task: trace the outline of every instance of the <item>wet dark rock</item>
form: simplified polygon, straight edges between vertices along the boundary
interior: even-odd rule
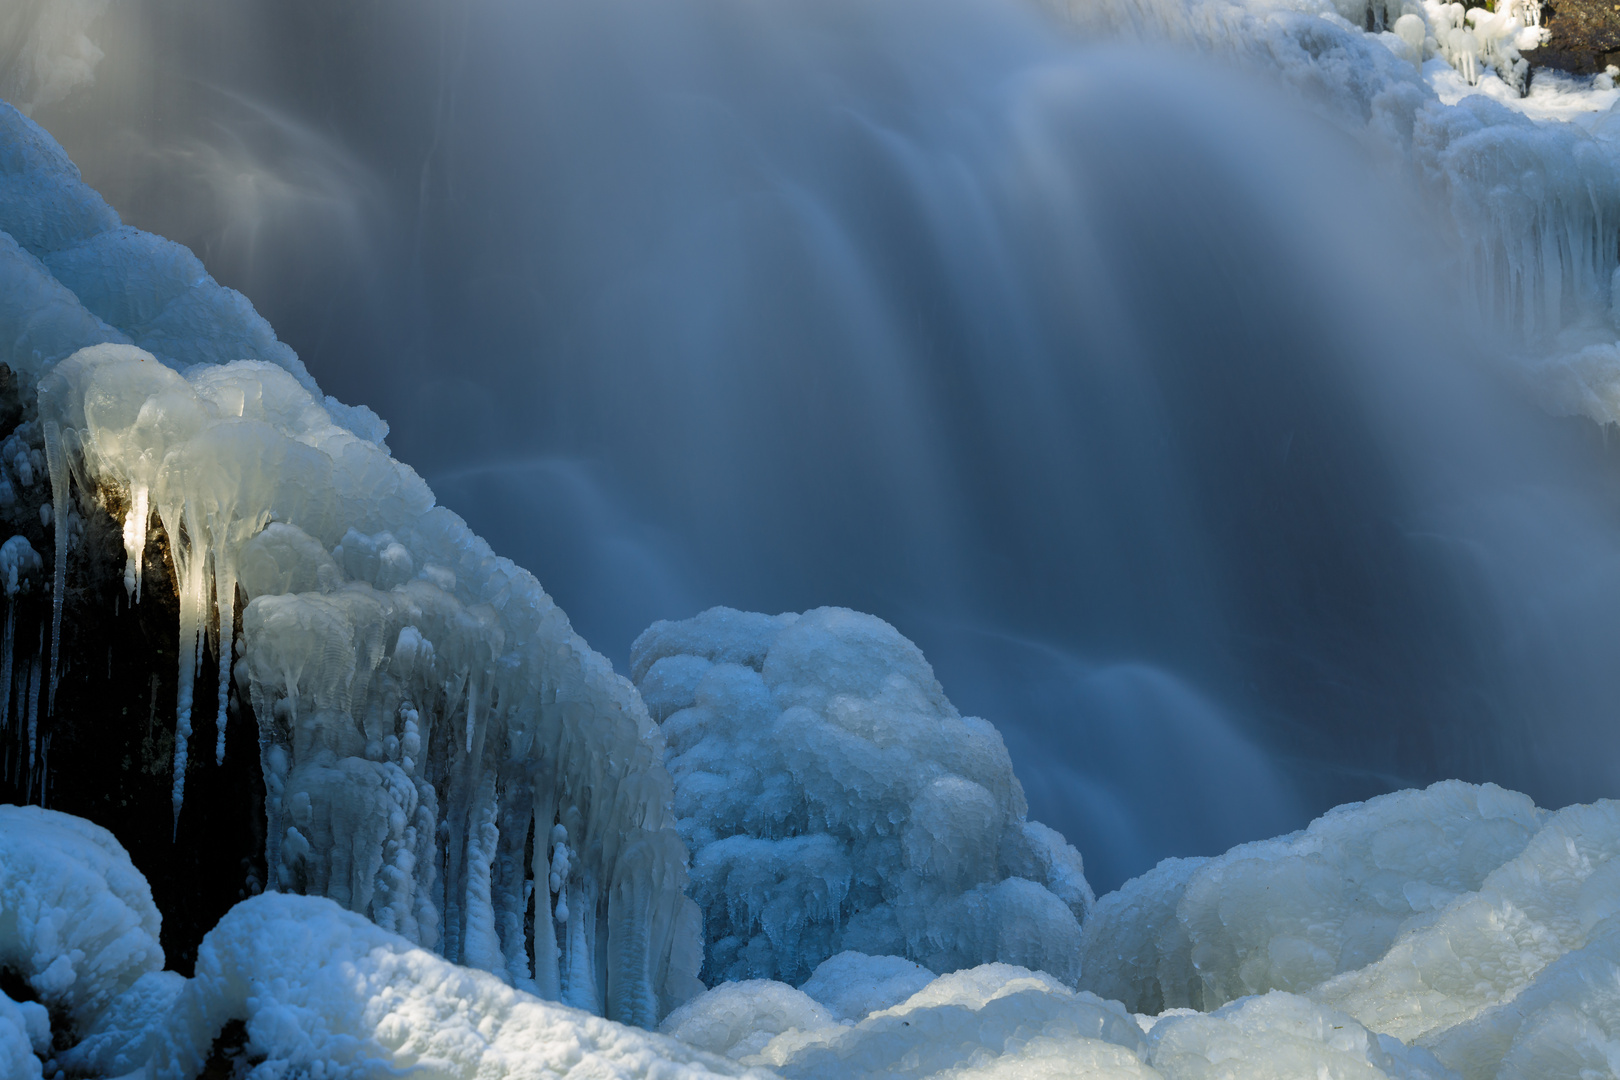
[[[1596,75],[1612,64],[1620,67],[1620,4],[1607,0],[1554,0],[1544,6],[1542,21],[1550,36],[1545,44],[1524,54],[1534,68],[1549,68],[1577,75]]]

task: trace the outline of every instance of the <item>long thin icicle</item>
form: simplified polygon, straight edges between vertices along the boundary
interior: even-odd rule
[[[225,757],[228,704],[235,628],[235,604],[236,582],[233,563],[224,540],[225,529],[221,529],[214,551],[214,578],[217,614],[219,670],[217,700],[218,704],[216,750],[216,764],[222,765]]]
[[[48,419],[43,426],[43,437],[52,490],[52,526],[55,536],[55,551],[53,585],[48,714],[53,713],[59,674],[61,627],[65,594],[65,577],[68,541],[67,515],[68,507],[68,464],[62,447],[60,425]]]
[[[149,489],[143,485],[135,488],[131,494],[131,503],[124,523],[123,534],[126,555],[125,572],[125,592],[138,603],[140,599],[143,570],[143,560],[150,509],[149,502]]]
[[[180,630],[178,646],[177,720],[172,801],[175,834],[183,802],[184,786],[192,724],[196,675],[201,647],[200,637],[206,603],[205,556],[194,548],[188,555],[182,554],[183,544],[171,540],[171,551],[175,553],[177,568],[182,580],[179,601]],[[196,535],[195,522],[187,512],[188,535]],[[171,538],[178,532],[170,529]]]

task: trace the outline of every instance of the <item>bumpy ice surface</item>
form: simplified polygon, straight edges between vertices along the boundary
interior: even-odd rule
[[[773,617],[717,607],[687,621],[656,623],[639,637],[631,653],[632,672],[653,716],[663,721],[679,829],[693,853],[693,894],[704,911],[707,980],[768,978],[800,983],[825,959],[844,950],[907,957],[939,973],[998,960],[1041,969],[1073,982],[1081,921],[1093,901],[1079,854],[1052,830],[1026,819],[1026,802],[999,734],[986,720],[961,716],[948,701],[921,652],[887,622],[838,607]]]

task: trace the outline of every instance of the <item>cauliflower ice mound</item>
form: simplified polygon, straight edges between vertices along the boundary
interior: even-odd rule
[[[1076,976],[1080,925],[1093,901],[1079,854],[1051,829],[1026,819],[1026,803],[1000,736],[991,723],[956,712],[919,649],[883,620],[837,607],[772,617],[717,607],[685,621],[656,623],[638,638],[631,653],[631,672],[666,740],[678,829],[692,850],[693,895],[704,912],[706,981],[764,979],[801,984],[824,960],[844,951],[904,957],[940,973],[998,960],[1044,970],[1071,984]]]
[[[83,819],[36,807],[0,805],[0,970],[11,984],[0,993],[0,1076],[40,1077],[43,1057],[80,1075],[120,1075],[142,1061],[152,1012],[163,1011],[178,989],[180,976],[162,970],[165,958],[158,939],[161,922],[147,883],[109,832]]]

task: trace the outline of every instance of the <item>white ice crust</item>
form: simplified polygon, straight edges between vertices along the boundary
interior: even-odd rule
[[[1545,818],[1527,797],[1495,787],[1448,780],[1421,791],[1403,791],[1332,810],[1295,835],[1240,846],[1209,861],[1171,860],[1102,900],[1084,930],[1082,985],[1120,999],[1139,1012],[1181,1007],[1211,1009],[1242,996],[1277,990],[1304,993],[1338,973],[1360,968],[1384,955],[1405,926],[1480,888],[1487,875],[1522,851]]]
[[[1241,846],[1213,860],[1171,860],[1102,899],[1085,927],[1082,984],[1146,1012],[1188,1005],[1206,1010],[1242,996],[1287,990],[1353,1017],[1367,1029],[1426,1052],[1467,1078],[1530,1077],[1560,1080],[1613,1074],[1620,1040],[1620,803],[1604,801],[1547,814],[1516,793],[1451,781],[1338,808],[1292,836]]]
[[[1000,735],[983,719],[961,716],[946,697],[920,650],[883,620],[837,607],[772,617],[717,607],[686,621],[654,623],[632,646],[631,670],[667,741],[678,826],[692,851],[693,894],[704,911],[707,980],[768,978],[799,984],[830,956],[847,950],[905,957],[939,973],[999,960],[1047,970],[1073,982],[1080,924],[1093,900],[1078,853],[1053,831],[1026,819],[1026,803]]]
[[[550,1080],[557,1077],[678,1080],[748,1075],[747,1070],[668,1038],[613,1022],[518,991],[489,973],[458,966],[324,899],[268,894],[241,902],[210,932],[199,949],[196,970],[157,1033],[149,1067],[152,1080],[191,1080],[200,1073],[216,1038],[229,1020],[245,1021],[248,1040],[242,1055],[252,1078],[425,1076],[440,1080]]]

